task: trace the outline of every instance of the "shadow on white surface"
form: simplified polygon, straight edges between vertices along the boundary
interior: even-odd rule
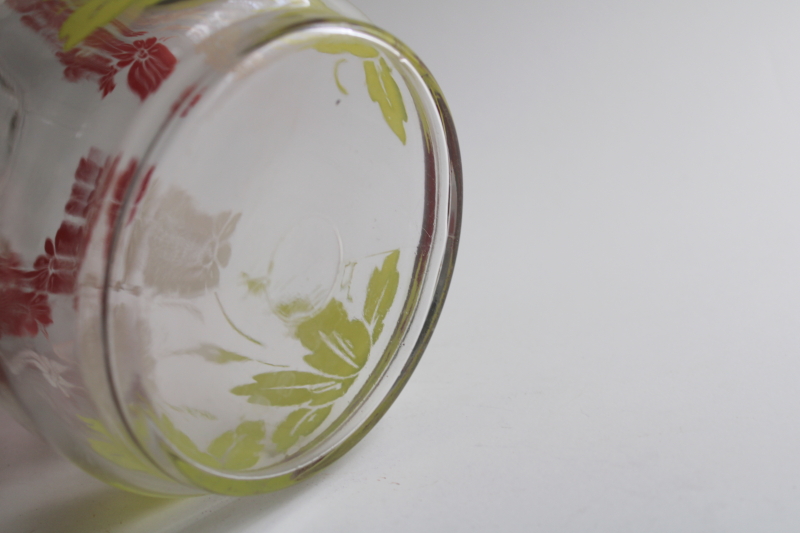
[[[19,533],[88,533],[92,532],[159,533],[242,531],[252,524],[269,522],[269,515],[300,495],[315,482],[306,483],[275,493],[247,498],[233,498],[210,496],[174,500],[143,497],[108,486],[85,473],[60,456],[38,437],[31,434],[0,409],[0,531]]]

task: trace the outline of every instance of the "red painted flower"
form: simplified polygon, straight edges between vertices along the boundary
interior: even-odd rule
[[[26,336],[36,336],[40,330],[52,323],[50,309],[47,295],[31,291],[27,278],[27,274],[21,266],[20,258],[15,254],[6,252],[0,256],[0,338],[5,335]]]
[[[106,167],[105,157],[99,149],[91,148],[88,156],[81,158],[79,165],[75,172],[75,179],[69,200],[65,207],[65,212],[75,217],[87,218],[97,200],[96,191]]]
[[[136,159],[132,159],[129,163],[128,167],[118,177],[115,185],[108,214],[109,229],[115,224],[127,192],[131,185],[133,178],[138,167],[138,163]],[[137,207],[145,194],[155,168],[151,166],[138,185],[138,189],[133,198],[133,204],[126,223],[130,223],[135,215]]]
[[[88,53],[80,49],[75,48],[66,52],[62,51],[56,53],[59,60],[65,67],[63,74],[68,81],[74,82],[84,79],[90,80],[99,77],[99,85],[104,97],[115,88],[114,77],[118,71],[111,60],[98,54]]]
[[[127,80],[131,89],[143,100],[150,94],[158,89],[163,80],[171,74],[177,62],[176,58],[164,44],[158,41],[156,37],[151,37],[146,39],[135,40],[130,44],[120,42],[112,55],[118,60],[117,67],[122,68],[130,65]]]
[[[75,180],[65,210],[67,217],[60,226],[53,239],[46,239],[43,254],[36,258],[31,269],[23,268],[19,256],[9,250],[7,245],[0,241],[0,338],[6,335],[35,337],[52,323],[51,310],[49,303],[49,294],[71,294],[75,292],[78,275],[92,231],[99,221],[101,213],[107,213],[108,230],[113,229],[127,193],[131,195],[133,207],[127,223],[131,221],[138,203],[142,200],[154,170],[152,166],[141,179],[136,190],[129,192],[134,177],[138,168],[138,161],[132,158],[121,172],[116,171],[120,158],[108,158],[100,150],[92,148],[87,156],[81,159],[75,173]],[[107,246],[112,235],[109,231]]]
[[[45,254],[41,255],[35,260],[32,271],[25,275],[35,289],[54,294],[70,294],[75,290],[76,277],[85,246],[85,227],[64,221],[56,234],[55,242],[48,238],[45,243]]]
[[[33,337],[37,335],[41,329],[53,323],[47,294],[28,291],[13,287],[8,288],[0,288],[0,337],[7,335],[18,336],[28,336]]]
[[[13,285],[19,283],[24,280],[24,272],[21,266],[21,262],[19,258],[16,254],[11,253],[0,256],[0,287],[4,285]]]
[[[159,88],[164,79],[172,73],[177,61],[168,48],[155,37],[133,40],[137,37],[145,36],[146,32],[132,30],[118,20],[113,20],[103,28],[98,28],[78,45],[66,51],[62,48],[63,42],[59,31],[74,11],[72,5],[62,0],[5,0],[10,8],[21,14],[21,22],[40,35],[50,44],[60,62],[65,66],[64,75],[68,81],[91,80],[96,81],[104,97],[115,89],[115,76],[123,68],[130,67],[127,77],[129,87],[143,100]]]
[[[60,0],[8,0],[7,5],[22,15],[21,20],[22,23],[41,35],[49,42],[55,45],[59,45],[58,30],[63,24],[71,13],[64,2]]]
[[[196,85],[193,84],[187,87],[172,105],[170,111],[170,115],[175,115],[183,108],[179,116],[185,118],[194,106],[199,102],[203,95],[204,89],[196,91]]]
[[[18,256],[13,253],[4,253],[0,258],[0,337],[7,335],[25,335],[34,336],[38,334],[41,321],[46,324],[51,322],[49,308],[46,296],[38,296],[27,289],[27,282]]]

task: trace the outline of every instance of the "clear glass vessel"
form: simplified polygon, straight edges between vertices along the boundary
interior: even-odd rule
[[[373,26],[347,3],[327,0],[5,0],[0,3],[0,396],[20,421],[36,431],[82,468],[113,485],[150,495],[175,496],[210,492],[241,496],[281,488],[314,474],[351,448],[382,416],[412,373],[437,321],[452,273],[460,228],[461,180],[457,142],[445,101],[425,66],[401,42]]]

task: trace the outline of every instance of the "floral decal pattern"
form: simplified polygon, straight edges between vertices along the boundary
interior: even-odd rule
[[[95,81],[104,98],[116,88],[117,73],[127,69],[126,81],[129,88],[143,101],[160,87],[161,83],[173,72],[178,61],[162,40],[142,32],[132,30],[117,20],[103,21],[103,28],[96,23],[88,23],[80,27],[85,30],[80,32],[73,28],[93,6],[92,1],[74,10],[66,0],[8,0],[7,4],[21,15],[21,22],[40,35],[51,44],[57,58],[64,66],[63,76],[70,82],[85,80]]]
[[[203,212],[197,208],[191,196],[180,188],[171,188],[159,197],[152,195],[152,200],[141,205],[142,214],[133,225],[126,266],[129,272],[141,269],[144,284],[160,295],[175,295],[188,298],[200,295],[219,285],[221,271],[229,262],[232,251],[229,240],[242,214],[226,211],[211,215]]]
[[[365,366],[372,350],[383,330],[386,317],[395,299],[399,281],[398,263],[400,252],[396,249],[386,255],[380,267],[373,269],[368,283],[362,318],[350,318],[341,301],[331,298],[323,309],[294,326],[294,335],[310,353],[303,358],[308,367],[302,370],[280,370],[254,375],[253,382],[235,387],[229,391],[255,405],[293,408],[271,432],[270,439],[276,452],[285,453],[319,428],[333,411],[334,402],[347,393]],[[187,458],[197,464],[212,468],[233,471],[244,471],[257,466],[265,452],[268,430],[263,420],[243,420],[233,429],[224,432],[213,439],[206,449],[202,449],[185,433],[176,427],[168,415],[148,412],[146,417],[136,417],[134,432],[143,436],[148,432],[143,420],[152,421],[165,438]],[[125,442],[108,430],[98,419],[80,417],[90,431],[88,442],[94,451],[111,462],[129,469],[163,476],[130,451]],[[253,359],[213,346],[205,345],[195,352],[213,363],[223,365],[249,361]],[[221,481],[205,476],[191,464],[180,462],[177,466],[184,474],[210,490],[227,494],[231,493],[231,487]],[[233,328],[240,332],[226,315],[226,319]]]
[[[119,165],[120,157],[106,157],[98,149],[91,149],[88,155],[81,159],[74,175],[75,180],[65,210],[65,219],[57,230],[54,238],[47,238],[44,244],[44,252],[36,257],[31,268],[24,268],[18,255],[0,243],[0,336],[34,337],[41,333],[46,334],[46,327],[53,323],[49,295],[69,295],[75,291],[77,278],[91,234],[101,216],[101,209],[104,204],[109,206],[105,223],[109,230],[115,224],[125,195],[138,168],[137,160],[133,159],[121,170]],[[134,198],[134,206],[141,200],[148,185],[155,167],[150,167],[139,185]],[[106,245],[110,245],[110,231]]]
[[[385,121],[392,131],[405,146],[406,138],[405,123],[409,120],[404,104],[402,94],[392,74],[392,69],[380,55],[377,49],[358,40],[343,36],[332,36],[323,40],[313,47],[319,52],[336,55],[343,54],[348,54],[363,60],[364,73],[369,96],[372,101],[378,104]],[[335,63],[334,76],[337,87],[343,95],[349,94],[338,79],[338,67],[345,59],[341,59]]]
[[[334,402],[346,394],[364,368],[374,345],[383,331],[385,319],[394,301],[399,283],[398,263],[400,252],[395,250],[386,255],[380,268],[373,269],[368,283],[362,318],[351,318],[340,300],[332,297],[323,309],[294,326],[294,335],[309,353],[302,358],[308,367],[301,370],[282,370],[253,375],[253,382],[230,389],[233,394],[245,397],[250,404],[294,408],[274,430],[271,439],[278,452],[285,452],[319,428],[332,411]]]
[[[158,417],[152,414],[151,418],[164,436],[187,457],[199,464],[213,468],[234,471],[242,471],[257,465],[263,451],[263,440],[266,434],[264,421],[244,421],[234,429],[222,433],[213,440],[205,451],[201,450],[186,434],[176,428],[171,419],[165,414]],[[79,416],[87,428],[87,443],[98,455],[117,465],[130,470],[143,472],[161,479],[168,479],[164,474],[130,449],[126,441],[108,429],[99,419]],[[148,431],[143,418],[135,418],[133,430],[141,438],[146,438]],[[189,476],[195,475],[199,471],[182,462],[178,468]],[[222,493],[231,491],[223,484],[206,488]]]
[[[0,333],[21,336],[35,336],[40,329],[52,323],[51,312],[46,296],[39,293],[15,289],[5,289],[0,294],[0,304],[4,308],[0,316]]]
[[[63,376],[71,369],[66,364],[42,355],[32,350],[23,350],[9,363],[9,369],[12,374],[20,374],[25,366],[34,367],[50,386],[57,389],[65,396],[69,396],[71,390],[77,387]]]

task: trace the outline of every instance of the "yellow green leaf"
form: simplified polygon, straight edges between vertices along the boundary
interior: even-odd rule
[[[276,444],[278,451],[283,452],[287,450],[297,443],[300,438],[309,435],[321,425],[330,413],[332,408],[331,406],[316,409],[300,408],[289,414],[285,420],[279,424],[272,436],[272,440]]]
[[[291,320],[293,316],[305,314],[314,309],[313,303],[304,298],[298,298],[290,301],[279,303],[274,307],[275,313],[285,320]]]
[[[172,445],[188,458],[206,466],[214,467],[218,466],[216,461],[207,454],[203,453],[191,439],[184,433],[176,428],[170,419],[165,414],[158,421],[158,426],[165,439],[169,441]]]
[[[373,327],[372,342],[376,341],[383,329],[383,322],[394,301],[399,282],[399,274],[397,267],[400,251],[396,250],[387,255],[380,269],[375,268],[369,280],[364,308],[364,319]]]
[[[371,99],[378,104],[386,122],[402,143],[406,144],[406,136],[404,124],[408,119],[400,90],[392,75],[392,71],[384,59],[380,57],[380,73],[374,61],[365,61],[364,66],[368,91]]]
[[[347,90],[340,81],[338,73],[339,66],[347,60],[345,59],[340,59],[335,63],[334,68],[334,77],[336,85],[340,92],[345,95],[349,94]]]
[[[248,293],[254,296],[261,296],[266,295],[267,287],[267,278],[263,277],[258,278],[254,278],[243,272],[241,275],[242,280],[246,287]]]
[[[92,34],[97,29],[111,22],[127,9],[133,7],[142,9],[155,4],[162,0],[90,0],[74,11],[65,21],[60,28],[59,37],[65,41],[64,49],[69,50]]]
[[[321,311],[298,325],[295,334],[304,346],[312,352],[303,358],[310,366],[324,373],[335,376],[348,377],[357,373],[366,363],[371,347],[371,340],[366,325],[360,320],[350,320],[342,303],[335,299],[331,299],[327,306]]]
[[[141,460],[137,455],[132,452],[120,438],[114,435],[98,420],[80,416],[78,417],[96,436],[87,439],[89,446],[98,454],[109,461],[123,468],[131,470],[144,472],[160,478],[166,478],[160,471]]]
[[[248,403],[267,405],[282,406],[289,406],[306,404],[317,405],[332,401],[345,393],[354,380],[343,380],[319,375],[314,373],[295,371],[282,371],[259,374],[253,377],[256,382],[235,387],[231,391],[234,395],[249,396]]]
[[[375,48],[363,42],[363,40],[350,37],[337,35],[325,38],[319,41],[313,48],[322,53],[335,54],[348,53],[361,58],[371,58],[378,57],[379,53]]]
[[[231,470],[243,470],[254,466],[260,458],[263,451],[263,440],[266,434],[263,421],[247,421],[243,422],[233,430],[225,432],[216,438],[209,446],[206,452],[200,450],[194,442],[184,433],[176,428],[167,416],[163,415],[159,421],[159,428],[166,439],[186,457],[198,463],[211,468],[221,468]]]
[[[263,421],[244,421],[235,430],[226,432],[219,436],[209,445],[208,453],[218,461],[221,467],[230,470],[243,470],[254,466],[259,460],[263,451],[263,446],[262,442],[266,434]]]
[[[197,348],[192,350],[189,352],[200,356],[210,362],[218,364],[224,364],[234,362],[238,362],[251,361],[252,359],[224,349],[214,345],[205,343]]]

